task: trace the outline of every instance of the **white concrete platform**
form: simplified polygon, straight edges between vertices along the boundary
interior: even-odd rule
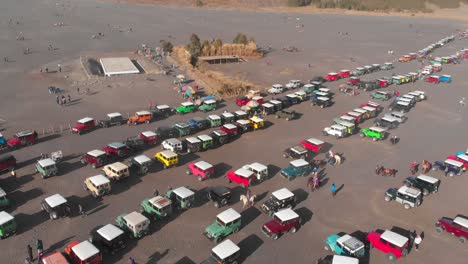
[[[115,75],[130,74],[137,74],[141,72],[138,69],[128,57],[118,57],[116,58],[101,58],[100,61],[102,67],[104,72],[104,75],[109,76]]]

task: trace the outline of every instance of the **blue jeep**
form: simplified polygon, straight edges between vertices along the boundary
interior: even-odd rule
[[[296,159],[298,160],[291,161],[288,167],[285,168],[281,170],[281,175],[287,179],[290,180],[294,179],[296,177],[301,176],[305,176],[309,175],[312,171],[312,166],[306,161],[302,159]]]
[[[341,233],[331,235],[327,237],[324,248],[328,251],[331,251],[338,255],[356,257],[363,257],[365,254],[365,247],[364,243],[359,240],[358,239],[343,232],[339,232]]]
[[[460,162],[455,160],[449,159],[444,160],[446,161],[436,161],[433,166],[431,170],[439,170],[444,171],[446,176],[448,176],[447,175],[451,177],[455,175],[459,176],[460,175],[461,175],[464,170],[464,164]]]

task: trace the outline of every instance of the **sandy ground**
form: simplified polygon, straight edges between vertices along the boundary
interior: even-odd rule
[[[235,188],[235,200],[242,190],[222,177],[227,170],[255,161],[271,165],[272,178],[251,189],[256,194],[262,194],[264,200],[274,190],[285,187],[295,191],[302,202],[296,207],[306,221],[298,233],[285,235],[277,241],[269,240],[260,231],[260,226],[270,218],[253,208],[243,212],[244,228],[229,238],[241,245],[243,263],[308,263],[328,253],[323,250],[323,240],[332,233],[362,231],[395,226],[426,232],[422,248],[398,262],[411,264],[442,263],[449,257],[452,263],[466,263],[467,248],[448,234],[435,234],[433,225],[437,218],[466,212],[466,176],[447,179],[438,173],[430,173],[442,179],[441,192],[426,198],[420,208],[408,211],[398,204],[383,202],[383,192],[390,187],[398,187],[409,172],[409,163],[414,159],[439,160],[465,148],[467,108],[458,113],[457,103],[468,83],[466,64],[445,66],[444,73],[452,74],[454,81],[451,85],[429,85],[421,82],[396,88],[402,90],[425,90],[430,100],[418,104],[409,114],[409,121],[393,132],[402,138],[401,144],[392,147],[388,142],[375,142],[355,136],[341,140],[323,137],[321,131],[335,117],[356,107],[370,98],[364,93],[357,97],[335,96],[336,105],[329,109],[311,108],[307,102],[292,108],[304,115],[298,120],[289,122],[268,118],[273,123],[268,129],[244,135],[238,140],[221,148],[183,157],[179,167],[134,178],[113,187],[113,194],[97,201],[81,188],[81,181],[101,171],[79,165],[79,154],[156,127],[200,115],[177,116],[150,124],[136,127],[124,126],[98,130],[82,136],[65,135],[45,137],[39,144],[12,152],[21,164],[18,182],[2,175],[0,183],[15,203],[10,211],[18,220],[20,227],[18,234],[0,242],[1,257],[11,263],[23,263],[26,253],[26,245],[41,237],[46,248],[60,249],[72,239],[87,239],[89,229],[101,224],[112,223],[117,215],[138,209],[140,201],[151,195],[154,188],[164,190],[169,186],[187,185],[196,190],[219,183]],[[229,39],[241,31],[254,36],[259,44],[273,47],[276,51],[268,55],[273,64],[269,68],[261,61],[235,65],[223,71],[244,74],[250,79],[265,86],[298,78],[304,79],[333,70],[357,67],[348,60],[352,56],[358,64],[379,63],[389,60],[386,50],[393,49],[396,55],[418,50],[463,26],[454,21],[389,17],[359,17],[315,14],[307,15],[183,9],[155,6],[99,3],[89,0],[79,2],[42,0],[29,2],[7,0],[0,10],[0,53],[14,62],[0,64],[1,99],[0,118],[5,120],[2,133],[7,137],[24,128],[41,129],[56,124],[73,123],[84,115],[102,119],[109,112],[131,113],[146,107],[147,101],[176,105],[182,101],[171,89],[172,78],[155,75],[125,77],[80,83],[83,87],[98,92],[90,97],[78,93],[65,77],[76,64],[69,64],[88,52],[129,52],[142,43],[153,44],[172,35],[177,45],[186,42],[190,33],[195,32],[203,38],[219,37]],[[208,256],[213,244],[201,235],[203,231],[221,210],[201,201],[196,206],[168,222],[156,224],[150,236],[137,241],[132,241],[123,253],[105,257],[105,263],[127,263],[130,255],[140,263],[198,263]],[[317,137],[328,141],[336,151],[345,153],[346,163],[337,167],[326,167],[325,171],[328,182],[322,190],[311,194],[304,190],[306,179],[302,178],[287,183],[277,172],[289,162],[281,157],[282,150],[308,137]],[[78,217],[51,222],[40,209],[39,200],[57,192],[81,203],[91,214],[84,218]],[[33,164],[41,155],[58,149],[73,157],[63,164],[62,175],[44,180],[34,173]],[[217,165],[217,178],[200,183],[185,173],[185,166],[189,161],[201,159]],[[62,109],[55,104],[55,98],[46,92],[49,85],[61,86],[80,102]],[[376,163],[396,168],[400,171],[396,178],[376,177],[373,172]],[[448,55],[468,45],[465,39],[438,49],[435,55]],[[369,263],[387,263],[386,256],[375,250],[370,253]],[[62,73],[39,74],[39,67],[55,68],[58,63],[65,65]],[[397,66],[394,73],[418,69],[416,62]],[[344,187],[333,200],[328,189],[333,182]],[[296,45],[301,51],[295,54],[281,52],[281,47]],[[230,100],[220,111],[237,109]],[[98,32],[106,33],[100,41],[90,37]],[[28,46],[34,52],[26,57],[21,51]],[[18,32],[23,32],[26,41],[15,41]],[[349,32],[352,39],[343,39],[339,32]],[[145,152],[151,156],[159,150],[159,146]],[[240,203],[236,201],[231,207],[242,212]],[[59,49],[51,52],[46,49],[49,43]],[[298,23],[306,25],[302,32],[295,29]],[[340,83],[333,83],[328,87],[336,91]],[[119,26],[123,29],[133,28],[133,32],[119,32]],[[65,27],[53,27],[57,22],[63,22]],[[154,82],[146,81],[146,77],[155,78]],[[362,127],[370,126],[372,121],[367,121]],[[7,23],[12,16],[13,26]]]

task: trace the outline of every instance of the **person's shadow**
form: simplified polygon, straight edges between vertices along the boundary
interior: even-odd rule
[[[337,188],[336,193],[337,194],[344,188],[344,184],[341,185],[341,186]]]

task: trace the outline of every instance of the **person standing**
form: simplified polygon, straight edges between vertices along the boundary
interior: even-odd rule
[[[61,72],[62,70],[61,66],[62,65],[58,64],[58,71]]]
[[[32,247],[28,244],[27,246],[28,258],[31,262],[34,258],[33,259]]]
[[[337,190],[337,188],[334,182],[331,186],[332,197],[335,197]]]
[[[38,259],[41,254],[42,254],[43,250],[43,244],[42,240],[38,239],[37,238],[36,245],[38,257]]]
[[[129,257],[130,263],[131,264],[136,264],[136,263],[133,257]]]
[[[16,176],[16,172],[13,168],[10,172],[11,177],[16,181],[17,180]]]
[[[415,250],[418,251],[421,243],[422,241],[422,237],[418,234],[417,234],[415,239],[414,240]]]
[[[85,215],[83,208],[81,204],[78,204],[78,207],[79,215],[82,217],[86,216]]]
[[[67,95],[68,103],[72,102],[71,101],[71,96],[69,94]]]

